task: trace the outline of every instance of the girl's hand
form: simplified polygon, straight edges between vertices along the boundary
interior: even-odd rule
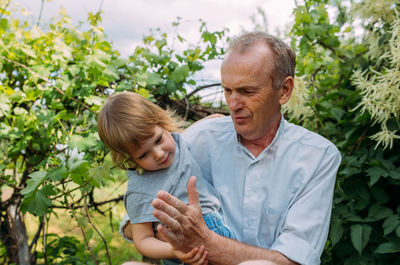
[[[201,265],[207,265],[208,263],[207,257],[208,251],[205,250],[204,246],[200,246],[199,248],[196,247],[187,253],[185,253],[179,250],[175,249],[174,250],[176,257],[186,264]]]

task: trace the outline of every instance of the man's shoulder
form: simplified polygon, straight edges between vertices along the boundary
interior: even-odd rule
[[[206,131],[209,133],[221,133],[230,132],[234,129],[231,117],[229,116],[224,116],[226,117],[221,117],[206,119],[195,123],[188,128],[183,135],[184,139],[194,137],[205,132]]]
[[[285,131],[283,137],[306,147],[322,149],[329,149],[335,152],[339,152],[335,145],[331,141],[317,133],[307,129],[301,126],[285,121]]]

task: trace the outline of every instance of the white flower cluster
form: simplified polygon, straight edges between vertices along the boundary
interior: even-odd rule
[[[282,106],[282,110],[284,113],[288,113],[291,119],[295,119],[299,121],[303,120],[313,115],[313,111],[312,111],[311,107],[306,105],[307,102],[310,102],[310,93],[307,87],[307,81],[305,80],[305,76],[299,76],[301,77],[296,76],[294,82],[294,86],[292,94],[290,100],[286,104]]]
[[[61,164],[66,165],[68,165],[70,167],[75,163],[77,163],[83,161],[85,153],[83,152],[79,152],[77,147],[76,147],[72,149],[68,148],[68,145],[64,144],[57,144],[56,147],[57,150],[62,151],[61,153],[57,154],[57,157],[61,160]]]
[[[365,0],[354,4],[352,10],[353,16],[355,16],[354,20],[358,17],[372,24],[375,24],[376,30],[371,30],[367,32],[366,31],[365,40],[368,45],[368,50],[367,54],[371,59],[375,60],[379,63],[384,60],[388,59],[386,56],[388,55],[387,51],[387,47],[381,44],[382,40],[381,29],[383,23],[389,24],[393,24],[396,19],[395,12],[392,12],[392,9],[394,9],[395,5],[398,0]]]
[[[353,83],[361,92],[362,100],[356,108],[361,108],[362,113],[366,111],[370,113],[373,120],[381,125],[381,131],[372,136],[371,139],[377,141],[376,147],[382,144],[384,148],[392,148],[394,139],[400,139],[400,137],[397,133],[397,130],[389,130],[387,127],[387,122],[390,118],[394,118],[398,121],[400,114],[400,19],[398,16],[393,24],[391,33],[392,35],[389,44],[389,49],[382,57],[387,58],[391,68],[386,68],[382,71],[378,72],[373,69],[363,72],[359,70],[355,71],[352,77]]]
[[[387,12],[395,7],[394,6],[398,0],[365,0],[354,3],[352,10],[354,13],[364,19],[371,19],[375,22],[382,20],[387,23],[391,23],[395,18],[395,14],[392,12]]]

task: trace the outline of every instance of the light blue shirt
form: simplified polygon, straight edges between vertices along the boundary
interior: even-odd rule
[[[325,138],[302,127],[291,124],[282,118],[277,133],[272,142],[258,157],[254,157],[239,141],[230,116],[202,121],[192,126],[184,133],[183,137],[189,145],[191,154],[199,164],[204,176],[217,190],[221,197],[221,206],[227,224],[237,236],[237,240],[252,245],[278,251],[292,260],[302,264],[319,264],[321,255],[328,233],[335,178],[341,159],[338,149]]]

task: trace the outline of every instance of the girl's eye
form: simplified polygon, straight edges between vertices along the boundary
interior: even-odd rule
[[[159,144],[161,141],[163,137],[163,133],[156,141],[156,144]]]
[[[142,154],[142,155],[138,157],[138,159],[142,159],[148,154],[146,153]]]

